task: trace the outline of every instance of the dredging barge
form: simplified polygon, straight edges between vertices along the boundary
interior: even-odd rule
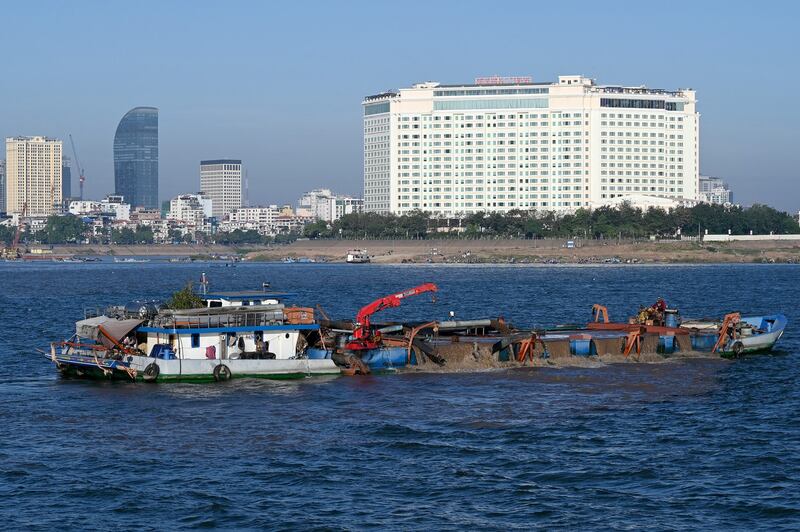
[[[513,367],[572,357],[606,357],[613,361],[640,360],[646,355],[666,357],[693,352],[729,357],[770,351],[783,334],[788,321],[784,315],[752,316],[730,313],[720,319],[684,320],[661,299],[625,322],[610,321],[606,307],[594,305],[590,323],[535,330],[516,328],[502,318],[470,320],[444,320],[372,324],[371,317],[382,310],[400,305],[404,299],[439,290],[434,284],[428,283],[378,299],[362,308],[354,320],[332,320],[320,309],[320,320],[313,308],[286,306],[282,301],[293,294],[266,291],[222,292],[199,295],[199,304],[194,308],[175,310],[150,302],[137,302],[96,312],[77,322],[75,335],[69,340],[51,344],[48,356],[64,376],[156,382],[182,381],[195,382],[222,381],[234,378],[285,379],[394,371],[410,368],[478,369],[488,367]]]

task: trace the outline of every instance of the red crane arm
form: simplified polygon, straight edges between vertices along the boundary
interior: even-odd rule
[[[404,298],[413,296],[428,292],[434,292],[439,289],[434,283],[426,283],[419,286],[394,294],[379,299],[363,307],[358,313],[356,319],[357,328],[354,335],[357,339],[369,336],[370,316],[385,309],[399,306]]]

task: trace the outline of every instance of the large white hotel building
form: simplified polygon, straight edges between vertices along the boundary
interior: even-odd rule
[[[502,211],[526,209],[565,211],[602,205],[619,196],[649,196],[693,200],[698,198],[699,160],[699,117],[694,90],[659,90],[642,87],[602,86],[583,76],[559,76],[558,82],[534,83],[528,78],[480,78],[468,85],[442,85],[431,81],[408,88],[366,97],[363,102],[364,138],[364,210],[397,214],[419,209],[448,217],[480,211]]]

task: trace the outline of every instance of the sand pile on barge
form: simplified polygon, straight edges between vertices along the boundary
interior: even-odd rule
[[[550,349],[545,357],[543,349],[537,346],[535,356],[522,362],[515,360],[501,361],[490,343],[469,342],[440,345],[436,353],[445,361],[443,365],[436,364],[430,360],[423,360],[423,364],[399,370],[405,372],[444,373],[462,373],[523,368],[596,368],[614,364],[631,363],[657,364],[672,363],[691,358],[710,358],[719,359],[718,355],[708,353],[693,351],[664,355],[656,352],[655,345],[647,346],[651,351],[644,350],[641,354],[626,357],[619,353],[618,346],[615,352],[607,352],[594,356],[573,356],[568,350]]]

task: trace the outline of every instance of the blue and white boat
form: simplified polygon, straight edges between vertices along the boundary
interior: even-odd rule
[[[694,320],[684,321],[681,325],[681,329],[690,329],[693,349],[699,351],[712,351],[716,345],[716,351],[722,356],[740,356],[746,354],[763,353],[771,351],[774,346],[781,338],[788,323],[786,316],[782,314],[778,314],[759,316],[746,316],[740,317],[736,314],[731,314],[732,320],[728,323],[727,318],[721,321],[711,320]]]
[[[240,378],[290,379],[321,375],[338,375],[341,371],[331,359],[310,359],[306,354],[308,345],[319,337],[319,326],[314,319],[313,309],[284,306],[280,301],[291,294],[257,292],[228,292],[203,295],[204,307],[185,310],[171,310],[148,303],[137,302],[121,307],[111,307],[103,313],[77,322],[76,333],[71,340],[52,344],[48,356],[63,374],[81,377],[119,378],[138,381],[217,381]]]

